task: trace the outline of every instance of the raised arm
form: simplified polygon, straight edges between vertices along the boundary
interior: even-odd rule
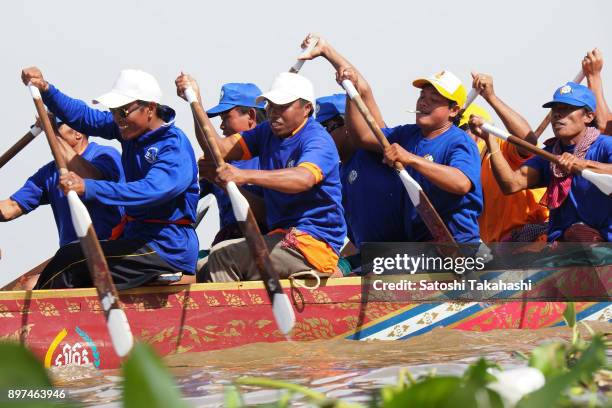
[[[599,129],[605,134],[610,135],[612,132],[612,113],[609,108],[604,97],[601,73],[603,66],[603,56],[600,50],[596,48],[586,54],[582,62],[583,71],[587,79],[588,86],[595,95],[596,99],[596,113],[595,111]]]
[[[205,112],[204,125],[214,137],[216,141],[222,156],[226,161],[241,160],[244,154],[241,144],[239,142],[240,138],[234,136],[222,137],[218,134]],[[191,87],[196,92],[199,103],[203,106],[203,102],[197,82],[194,78],[187,74],[181,73],[175,81],[178,96],[187,100],[184,93],[187,88]],[[195,117],[194,116],[194,124],[196,136],[199,142],[207,140]],[[206,160],[212,158],[212,154],[204,142],[202,146]]]
[[[481,138],[485,141],[490,152],[490,160],[494,176],[501,189],[506,195],[527,189],[536,187],[540,187],[540,173],[535,169],[528,166],[522,166],[514,171],[504,157],[494,136],[490,135],[481,128],[484,123],[483,119],[473,114],[469,121],[470,128],[473,134]]]
[[[537,145],[537,137],[530,127],[527,121],[517,112],[504,103],[496,94],[494,89],[492,76],[485,74],[479,74],[472,71],[473,84],[473,88],[478,90],[480,94],[489,104],[495,111],[502,121],[507,130],[512,134],[523,139],[532,144]],[[519,148],[517,148],[520,155],[525,158],[530,156],[529,152]]]
[[[41,92],[43,101],[49,110],[72,128],[82,133],[89,135],[99,136],[109,139],[120,139],[119,131],[110,112],[106,112],[91,108],[87,104],[80,100],[72,98],[64,94],[45,80],[41,71],[36,67],[31,67],[23,70],[21,76],[24,84],[30,83],[38,88]]]
[[[311,51],[302,55],[299,59],[313,59],[320,56],[329,61],[336,71],[336,78],[339,83],[345,79],[351,80],[360,94],[364,102],[372,114],[379,127],[384,128],[385,124],[378,106],[376,102],[372,91],[367,81],[351,63],[338,52],[323,38],[317,36],[319,39],[315,48]],[[353,138],[355,147],[380,152],[383,151],[376,138],[361,115],[355,104],[349,99],[346,106],[345,119],[346,124]],[[315,35],[309,34],[301,45],[306,46],[310,40]]]

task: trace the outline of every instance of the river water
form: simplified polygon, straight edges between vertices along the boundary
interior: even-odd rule
[[[499,363],[504,369],[525,364],[517,352],[527,353],[544,341],[569,341],[572,332],[567,326],[536,330],[498,330],[487,332],[469,332],[440,328],[426,334],[403,341],[375,341],[325,340],[310,342],[258,343],[227,350],[166,356],[163,360],[175,377],[185,399],[195,407],[222,406],[224,387],[241,376],[255,376],[288,381],[309,387],[332,398],[340,397],[351,402],[367,402],[371,392],[388,384],[396,384],[400,368],[407,368],[414,377],[434,372],[438,374],[461,374],[468,365],[482,356]],[[66,388],[71,398],[91,407],[120,407],[121,383],[120,371],[67,366],[52,369],[51,373],[56,386]],[[277,401],[282,391],[248,387],[240,387],[247,404],[261,404]],[[602,333],[612,333],[612,323],[592,323],[591,327]],[[293,402],[293,406],[306,406],[305,400],[297,398]]]

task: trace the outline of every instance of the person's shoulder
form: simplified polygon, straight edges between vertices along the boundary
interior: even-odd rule
[[[600,134],[600,135],[596,140],[593,145],[599,145],[604,148],[608,151],[612,151],[612,136],[610,135]]]
[[[104,155],[104,154],[119,158],[120,157],[120,153],[117,149],[112,146],[105,145],[101,145],[94,142],[90,142],[89,145],[92,149],[94,154],[93,155],[94,157],[100,155]]]

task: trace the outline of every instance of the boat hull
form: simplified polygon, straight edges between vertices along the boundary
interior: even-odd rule
[[[297,320],[291,339],[297,341],[343,338],[357,340],[400,340],[428,332],[439,326],[462,330],[485,331],[496,329],[534,329],[564,324],[562,315],[566,304],[561,302],[503,299],[490,299],[486,301],[435,301],[441,293],[428,293],[425,300],[400,297],[383,298],[371,295],[368,284],[361,277],[324,280],[315,290],[292,287],[288,281],[282,281],[285,290],[292,300]],[[286,340],[275,325],[267,295],[261,282],[238,282],[234,283],[201,284],[138,288],[122,292],[120,296],[133,332],[137,340],[149,343],[162,355],[229,348],[256,342],[276,342]],[[63,290],[0,292],[0,340],[22,342],[48,367],[55,366],[91,364],[100,369],[118,368],[121,360],[115,355],[106,328],[103,312],[94,289]],[[583,301],[575,303],[579,320],[610,322],[612,318],[612,302]]]

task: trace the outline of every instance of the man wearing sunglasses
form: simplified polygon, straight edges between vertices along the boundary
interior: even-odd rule
[[[80,172],[71,172],[60,177],[60,187],[65,191],[74,190],[87,202],[97,202],[103,205],[120,205],[125,207],[126,216],[114,230],[111,240],[101,242],[115,284],[119,290],[138,286],[156,280],[160,275],[179,273],[194,274],[198,248],[198,239],[193,229],[199,192],[196,161],[192,147],[185,134],[174,125],[174,110],[161,104],[161,89],[153,76],[140,70],[122,70],[111,91],[93,101],[109,108],[109,113],[90,108],[82,101],[71,98],[46,81],[37,67],[22,70],[22,80],[39,88],[48,109],[76,130],[95,136],[118,140],[122,146],[122,161],[126,183],[93,180]],[[53,288],[87,287],[92,284],[79,243],[74,243],[61,248],[42,273],[37,288]]]
[[[268,226],[272,231],[264,237],[268,246],[271,261],[281,277],[286,278],[298,272],[315,271],[328,276],[337,272],[338,255],[346,233],[341,204],[341,191],[339,179],[339,159],[337,151],[328,133],[313,118],[315,97],[312,83],[304,77],[294,73],[281,73],[275,80],[270,91],[258,96],[257,101],[265,101],[268,120],[253,129],[222,138],[216,137],[221,153],[226,160],[243,160],[258,156],[261,170],[246,170],[227,164],[217,169],[217,180],[221,185],[233,180],[237,185],[252,184],[263,187]],[[209,281],[260,280],[261,276],[253,262],[246,241],[240,239],[226,241],[213,247],[202,278]],[[180,75],[176,81],[178,94],[182,96],[186,88],[192,86],[192,79],[186,75]]]

